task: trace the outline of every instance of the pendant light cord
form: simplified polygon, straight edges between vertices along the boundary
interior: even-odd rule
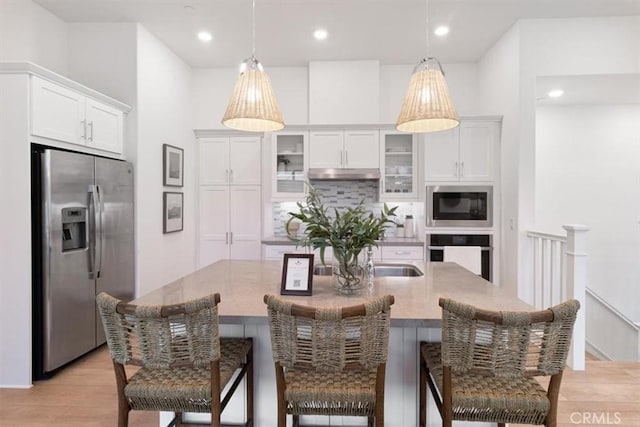
[[[252,0],[252,57],[255,58],[255,0]]]
[[[425,36],[426,42],[426,52],[425,59],[429,59],[429,15],[428,11],[429,7],[429,1],[425,0],[425,18],[426,32]]]

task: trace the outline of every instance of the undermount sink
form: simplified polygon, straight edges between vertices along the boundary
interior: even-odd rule
[[[408,264],[377,263],[379,264],[374,264],[374,277],[413,277],[424,276],[423,272],[413,265]],[[330,265],[315,264],[313,271],[313,275],[328,276],[332,275],[333,267]]]

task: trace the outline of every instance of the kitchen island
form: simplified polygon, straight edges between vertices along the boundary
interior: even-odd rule
[[[441,312],[438,302],[439,297],[448,297],[488,309],[507,310],[529,310],[530,306],[454,263],[438,263],[410,262],[425,274],[417,277],[376,277],[372,289],[365,289],[359,295],[343,296],[334,291],[329,276],[313,276],[312,296],[284,296],[299,304],[315,306],[340,306],[357,304],[373,296],[391,294],[396,298],[391,310],[391,327],[385,394],[385,425],[391,427],[415,426],[417,422],[417,382],[418,370],[417,347],[420,340],[439,341]],[[281,285],[282,261],[253,261],[225,260],[214,263],[135,300],[134,304],[173,304],[217,292],[221,295],[219,313],[223,336],[254,336],[255,386],[255,427],[270,427],[276,424],[276,410],[275,379],[268,324],[263,296],[268,293],[279,295]],[[366,425],[366,420],[346,417],[303,417],[306,423],[328,425]],[[242,420],[243,408],[242,396],[237,392],[222,416],[224,421],[237,422]],[[437,425],[440,417],[434,407],[430,407],[430,425]]]

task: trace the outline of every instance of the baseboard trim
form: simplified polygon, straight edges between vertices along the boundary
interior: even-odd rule
[[[605,353],[601,351],[592,344],[587,340],[586,339],[585,346],[585,350],[601,360],[612,361],[613,361],[613,358],[612,358]]]

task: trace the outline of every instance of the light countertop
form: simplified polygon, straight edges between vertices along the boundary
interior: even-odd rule
[[[343,296],[333,289],[330,276],[313,276],[312,296],[284,296],[284,298],[309,306],[344,306],[358,304],[373,296],[392,294],[396,298],[392,310],[392,327],[440,327],[441,311],[437,301],[441,297],[448,297],[486,309],[501,310],[532,310],[530,306],[487,281],[454,263],[428,263],[417,261],[412,263],[425,273],[422,277],[378,277],[374,279],[374,287],[372,291],[363,290],[360,295]],[[222,296],[219,311],[221,323],[236,324],[264,324],[267,320],[263,296],[268,293],[279,295],[281,286],[282,261],[259,261],[221,260],[134,300],[134,304],[174,304],[216,292]]]

